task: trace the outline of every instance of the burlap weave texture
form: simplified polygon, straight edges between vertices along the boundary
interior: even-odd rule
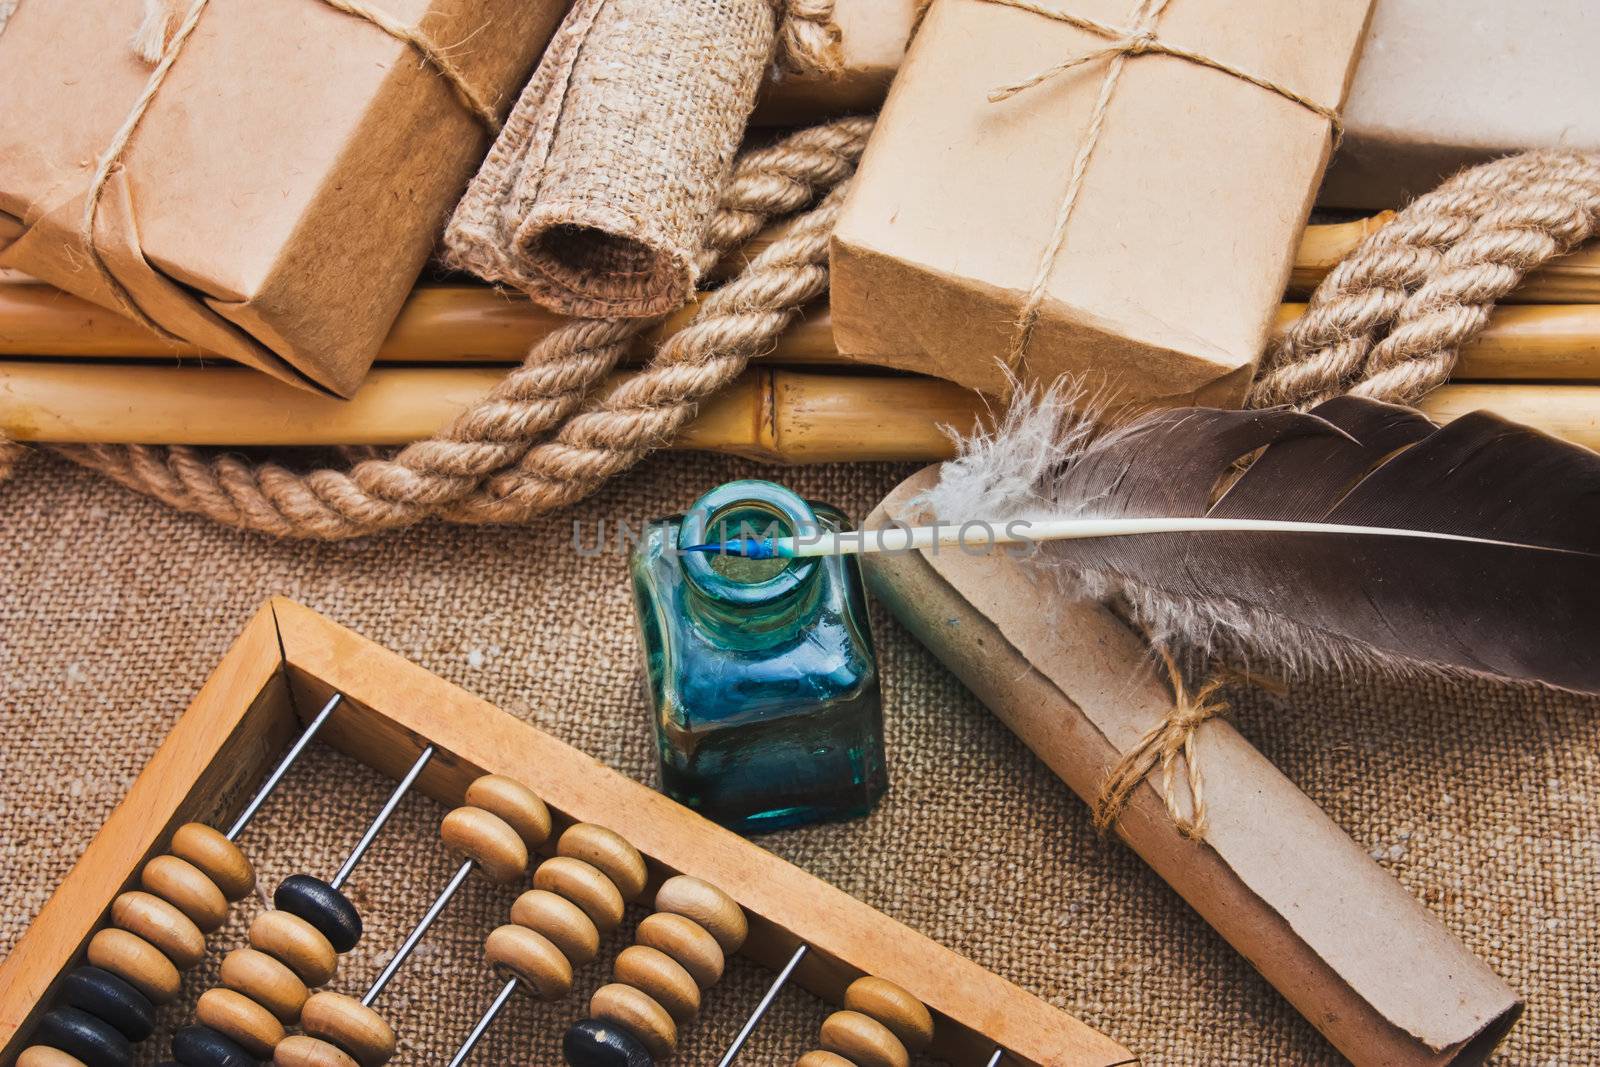
[[[55,459],[32,463],[5,495],[0,591],[0,952],[10,948],[252,612],[272,593],[288,594],[645,781],[654,781],[622,556],[575,554],[572,520],[592,547],[596,522],[669,513],[721,480],[765,473],[861,516],[910,471],[893,465],[784,470],[681,454],[653,459],[574,511],[527,530],[429,529],[342,544],[276,544],[169,512]],[[859,822],[769,836],[762,844],[1111,1033],[1155,1064],[1331,1064],[1337,1059],[1318,1036],[1128,850],[1093,833],[1088,811],[881,610],[874,617],[885,682],[892,790],[876,814]],[[1600,704],[1546,697],[1521,701],[1484,688],[1425,683],[1398,688],[1356,678],[1305,687],[1280,705],[1232,692],[1234,723],[1530,1002],[1497,1064],[1600,1063]],[[481,961],[481,938],[503,918],[514,894],[473,880],[378,1005],[402,1032],[401,1065],[441,1062],[497,985]],[[317,749],[242,840],[268,887],[295,870],[329,875],[381,800],[388,783],[351,761]],[[351,881],[370,933],[343,969],[336,988],[359,993],[454,867],[437,840],[438,805],[413,797]],[[543,1007],[520,1000],[492,1031],[474,1063],[557,1065],[559,1033],[582,1009],[578,998]],[[711,1063],[771,975],[739,962],[690,1030],[680,1063]],[[826,1009],[806,994],[786,992],[742,1061],[760,1067],[790,1063],[811,1041]],[[252,903],[212,939],[212,968],[189,978],[181,1003],[161,1016],[168,1033],[210,980],[223,949],[241,943]],[[598,965],[579,980],[583,997],[605,978]],[[143,1063],[163,1058],[151,1042]]]
[[[693,260],[744,129],[773,49],[777,17],[771,0],[577,0],[449,224],[445,238],[446,262],[495,282],[514,285],[548,308],[567,315],[640,317],[670,312],[691,297],[698,279]]]

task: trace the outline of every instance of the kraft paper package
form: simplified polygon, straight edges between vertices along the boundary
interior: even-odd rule
[[[1250,0],[1063,0],[1060,18],[995,0],[935,0],[911,44],[865,155],[832,243],[832,308],[838,348],[851,359],[933,374],[988,393],[1004,392],[1011,373],[1035,381],[1074,373],[1131,403],[1235,405],[1240,401],[1268,336],[1333,138],[1334,114],[1342,104],[1369,14],[1370,0],[1322,0],[1292,5],[1262,5]]]
[[[1398,207],[1435,186],[1461,168],[1520,151],[1544,148],[1600,149],[1600,111],[1593,106],[1600,83],[1594,56],[1600,51],[1600,6],[1585,0],[1548,0],[1513,5],[1494,0],[1381,0],[1376,9],[1346,111],[1346,134],[1328,173],[1319,201],[1329,206],[1363,209]]]
[[[214,0],[203,8],[102,187],[93,232],[101,261],[135,307],[169,334],[302,386],[348,395],[357,387],[438,237],[443,222],[491,143],[488,125],[410,42],[322,0]],[[129,47],[144,12],[140,0],[23,0],[0,38],[0,267],[18,269],[104,306],[122,307],[114,288],[104,283],[81,237],[86,196],[99,161],[131,116],[155,69]],[[509,109],[565,9],[565,0],[370,0],[393,26],[420,34],[445,56],[495,119]]]
[[[752,122],[766,125],[800,125],[816,122],[827,116],[875,111],[881,104],[902,61],[921,0],[833,0],[833,18],[840,31],[839,70],[832,72],[793,72],[775,66],[760,96]]]
[[[1492,0],[1384,0],[1375,9],[1342,116],[1343,132],[1317,201],[1321,206],[1366,210],[1398,207],[1437,185],[1459,169],[1519,151],[1546,148],[1600,149],[1600,113],[1590,106],[1596,87],[1593,57],[1600,48],[1600,6],[1585,0],[1543,0],[1515,5]],[[778,75],[768,84],[757,119],[815,121],[832,114],[880,107],[915,26],[918,0],[836,0],[835,14],[842,31],[843,70],[833,79]]]

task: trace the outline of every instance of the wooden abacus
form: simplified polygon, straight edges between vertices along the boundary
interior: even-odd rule
[[[441,832],[467,858],[363,1000],[306,989],[332,978],[327,917],[300,906],[302,946],[273,942],[234,951],[224,963],[223,988],[205,993],[197,1044],[225,1035],[254,1041],[245,1063],[276,1047],[278,1062],[381,1064],[393,1050],[393,1035],[369,1004],[474,868],[501,882],[521,878],[555,826],[555,857],[535,865],[534,886],[512,906],[511,922],[488,935],[487,956],[509,980],[455,1058],[461,1064],[496,1012],[520,987],[549,1000],[570,990],[571,968],[594,961],[600,929],[620,923],[622,898],[652,898],[656,906],[589,1005],[589,1019],[568,1031],[568,1049],[620,1029],[651,1057],[670,1052],[676,1029],[698,1014],[700,992],[720,977],[723,953],[736,950],[844,1009],[823,1025],[823,1053],[807,1054],[806,1065],[900,1063],[906,1049],[922,1048],[953,1064],[1113,1065],[1136,1062],[1127,1050],[1096,1030],[650,789],[293,602],[275,598],[251,621],[4,964],[0,966],[0,1067],[42,1043],[40,1020],[60,1006],[67,979],[88,960],[116,964],[116,974],[160,973],[145,993],[176,996],[173,959],[192,964],[205,949],[198,915],[214,930],[226,903],[150,878],[150,860],[171,853],[221,894],[244,896],[255,877],[227,834],[207,829],[196,817],[236,807],[248,783],[269,779],[235,822],[243,823],[311,735],[401,782],[345,865],[352,868],[403,792],[412,786],[456,810]],[[201,1048],[179,1059],[200,1063],[241,1063],[233,1051]],[[40,1066],[82,1062],[44,1048],[34,1056]],[[124,954],[92,948],[109,930]],[[771,998],[770,992],[740,1036],[741,1043]],[[285,1036],[295,1020],[311,1036]],[[627,840],[603,827],[625,826]]]

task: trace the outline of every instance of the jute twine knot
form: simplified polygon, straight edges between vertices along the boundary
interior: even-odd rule
[[[1141,0],[1134,10],[1132,27],[1124,29],[1031,0],[981,0],[1048,18],[1108,39],[1111,44],[1070,57],[1017,82],[995,88],[987,96],[991,102],[1004,101],[1080,67],[1105,60],[1107,66],[1047,242],[1016,323],[1016,330],[1005,362],[1015,373],[1025,367],[1027,350],[1048,290],[1049,277],[1063,248],[1068,227],[1085,180],[1088,165],[1101,138],[1113,96],[1127,60],[1146,55],[1165,55],[1214,70],[1275,94],[1328,120],[1336,144],[1341,132],[1338,112],[1281,84],[1202,53],[1169,44],[1159,38],[1155,28],[1170,0]]]
[[[1204,839],[1208,825],[1201,767],[1196,749],[1199,726],[1227,709],[1227,703],[1218,697],[1224,681],[1214,676],[1190,694],[1180,669],[1171,654],[1159,644],[1153,647],[1165,667],[1174,693],[1174,706],[1162,721],[1146,732],[1134,747],[1125,752],[1107,776],[1094,805],[1094,825],[1103,833],[1116,823],[1134,790],[1158,767],[1162,776],[1161,794],[1167,810],[1181,836],[1195,840]],[[1182,757],[1190,802],[1187,813],[1181,805],[1177,784],[1178,757]]]

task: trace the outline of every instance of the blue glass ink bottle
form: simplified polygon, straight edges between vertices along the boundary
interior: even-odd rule
[[[879,682],[859,567],[853,556],[830,555],[798,560],[757,560],[680,550],[689,546],[747,535],[790,536],[851,527],[841,511],[805,500],[774,482],[745,480],[727,483],[702,496],[684,516],[652,525],[632,554],[631,575],[664,791],[681,803],[744,834],[867,814],[887,788]]]

